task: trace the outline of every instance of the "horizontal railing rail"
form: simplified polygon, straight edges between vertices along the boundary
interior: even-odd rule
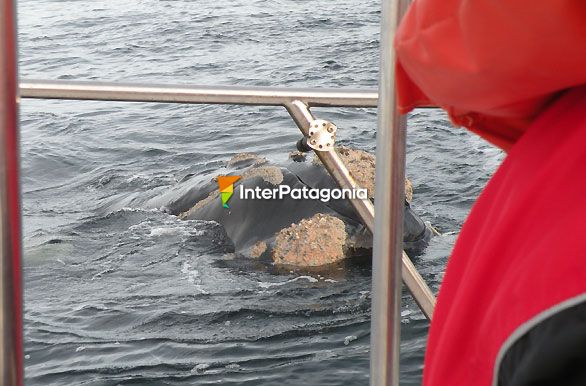
[[[357,90],[353,89],[323,89],[289,88],[246,86],[212,86],[190,85],[151,85],[124,83],[49,80],[22,80],[19,85],[21,98],[88,100],[141,102],[181,103],[194,104],[223,104],[246,105],[284,106],[296,100],[301,100],[309,107],[352,107],[377,108],[378,92],[374,89]]]

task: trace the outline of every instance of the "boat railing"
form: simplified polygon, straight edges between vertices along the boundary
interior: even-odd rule
[[[403,206],[404,195],[406,119],[400,116],[395,106],[394,67],[395,59],[392,44],[394,31],[409,0],[383,0],[381,39],[381,66],[379,90],[321,89],[306,89],[286,88],[132,84],[91,82],[22,80],[17,87],[14,8],[12,0],[0,0],[0,95],[0,144],[4,153],[0,162],[0,213],[1,249],[2,299],[0,325],[3,346],[0,352],[0,373],[4,384],[22,385],[22,315],[14,315],[21,312],[22,302],[20,279],[21,273],[20,205],[18,200],[10,199],[19,196],[17,142],[16,99],[22,98],[201,104],[224,104],[284,107],[298,127],[308,144],[340,187],[352,189],[359,188],[333,145],[322,149],[312,140],[312,128],[325,123],[329,128],[331,123],[315,117],[310,109],[314,107],[337,107],[378,108],[375,193],[375,203],[366,198],[350,200],[364,224],[374,235],[373,260],[371,338],[371,385],[399,385],[399,359],[401,278],[427,318],[431,320],[435,303],[434,295],[402,248]]]
[[[19,87],[21,98],[139,102],[177,103],[186,104],[220,104],[270,106],[281,106],[285,108],[306,139],[310,137],[310,129],[316,122],[329,123],[323,120],[318,120],[311,111],[310,107],[343,107],[374,108],[378,106],[378,91],[369,89],[360,90],[342,89],[316,89],[264,87],[197,86],[193,85],[159,85],[127,84],[98,82],[22,80]],[[435,302],[434,296],[406,254],[401,252],[403,281],[428,319],[431,319]],[[315,153],[341,188],[355,189],[360,188],[333,147],[328,150],[315,149]],[[375,209],[371,199],[350,199],[350,201],[366,227],[375,235]],[[386,193],[379,199],[383,202],[390,194]],[[382,156],[377,150],[377,157],[384,158],[387,150]],[[384,144],[377,143],[377,147],[385,148]],[[379,166],[379,170],[390,170]],[[392,245],[401,245],[394,241]]]

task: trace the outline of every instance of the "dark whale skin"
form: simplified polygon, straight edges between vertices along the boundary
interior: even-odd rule
[[[258,187],[272,189],[278,187],[260,177],[253,177],[238,181],[234,187],[234,193],[229,202],[229,209],[223,208],[219,195],[209,203],[197,209],[192,209],[196,203],[219,190],[216,181],[211,181],[198,187],[193,187],[185,194],[167,205],[166,210],[177,215],[189,211],[183,218],[193,220],[211,220],[222,224],[237,250],[247,249],[259,241],[271,241],[277,232],[303,219],[311,217],[317,213],[330,214],[342,219],[350,232],[363,229],[358,216],[347,199],[331,200],[325,203],[319,200],[295,200],[287,196],[282,199],[258,200],[240,199],[240,191],[243,187],[250,188]],[[321,165],[310,162],[301,162],[290,160],[285,166],[280,168],[283,175],[282,183],[294,188],[301,188],[305,186],[312,188],[337,188],[336,183]],[[403,231],[404,250],[411,257],[421,254],[427,246],[433,233],[405,200],[404,224]],[[241,174],[239,169],[234,174]]]

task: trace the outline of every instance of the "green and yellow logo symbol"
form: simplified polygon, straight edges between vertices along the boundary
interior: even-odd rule
[[[239,176],[219,176],[217,180],[218,180],[218,184],[221,196],[222,206],[225,208],[229,208],[227,203],[232,196],[234,191],[234,187],[233,184],[242,178]]]

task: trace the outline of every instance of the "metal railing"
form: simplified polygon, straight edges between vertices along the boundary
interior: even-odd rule
[[[136,84],[93,82],[23,80],[20,84],[20,96],[24,98],[116,101],[135,102],[148,102],[202,104],[220,104],[274,106],[285,106],[296,100],[301,100],[309,107],[354,107],[377,108],[378,94],[375,89],[368,90],[310,89],[299,88],[212,86]]]
[[[396,59],[393,44],[396,29],[407,6],[407,0],[383,0],[381,27],[381,59],[379,75],[379,93],[375,188],[376,221],[375,225],[373,253],[370,375],[370,383],[374,386],[399,386],[401,276],[423,311],[430,320],[435,306],[435,298],[419,274],[415,275],[405,271],[412,268],[405,261],[409,259],[402,250],[403,227],[406,138],[406,117],[399,115],[396,105],[395,70]],[[403,272],[400,271],[402,259]]]
[[[220,87],[177,85],[148,85],[90,82],[52,81],[21,81],[18,92],[22,98],[206,104],[226,104],[272,106],[284,106],[306,139],[310,134],[310,127],[317,120],[310,111],[310,107],[351,107],[378,108],[379,122],[377,137],[375,199],[376,211],[370,199],[352,199],[351,203],[366,226],[374,235],[373,265],[371,351],[371,385],[398,385],[401,278],[426,316],[431,320],[435,302],[434,295],[402,249],[405,152],[405,119],[400,117],[395,107],[393,35],[400,17],[407,4],[407,0],[383,0],[381,75],[379,93],[374,90],[300,89],[265,87]],[[1,373],[4,380],[14,377],[19,381],[4,383],[22,385],[22,323],[20,319],[20,213],[8,218],[6,210],[15,210],[2,200],[0,207],[2,218],[2,273],[3,277],[2,329]],[[4,71],[7,57],[14,61],[14,30],[11,0],[0,0],[2,25],[0,55],[2,98],[0,102],[1,130],[5,137],[16,133],[16,122],[7,121],[4,116],[10,116],[9,108],[16,108],[16,71]],[[340,187],[353,189],[358,187],[338,153],[332,148],[327,151],[315,150],[316,154]],[[3,179],[0,183],[0,198],[18,191],[18,179]],[[15,168],[17,159],[14,150],[18,148],[15,140],[0,143],[4,149],[4,155],[13,157],[11,165]],[[0,173],[7,175],[4,158],[0,163]],[[11,293],[12,302],[6,302],[6,293]],[[19,332],[8,339],[8,331]],[[6,315],[18,315],[7,322]]]
[[[22,386],[23,380],[22,306],[21,265],[21,214],[20,207],[18,137],[17,76],[15,11],[14,4],[10,1],[0,1],[0,234],[0,337],[1,341],[0,354],[0,384],[5,385]]]
[[[23,80],[20,84],[20,97],[25,98],[116,101],[123,102],[148,102],[194,104],[218,104],[284,106],[304,136],[309,137],[309,127],[316,119],[310,111],[310,107],[356,107],[373,108],[378,106],[378,93],[372,90],[296,89],[265,87],[216,87],[189,85],[152,85],[87,82]],[[419,274],[410,259],[403,253],[401,257],[403,281],[426,316],[430,320],[435,303],[433,294]],[[314,151],[341,188],[355,189],[359,187],[335,150]],[[376,237],[374,207],[370,199],[354,199],[350,201],[365,225]],[[384,161],[391,153],[388,147],[385,132],[390,123],[380,121],[378,138],[386,138],[382,140],[377,139],[377,146],[384,150],[383,154],[376,153]],[[396,231],[402,236],[403,193],[399,192],[397,198],[401,203],[399,216],[401,221]],[[399,159],[398,164],[404,179],[404,153]],[[377,170],[392,170],[383,162],[377,161]],[[382,178],[387,176],[379,176],[379,181],[375,185],[390,187]],[[386,202],[386,197],[394,196],[387,193],[375,201]],[[382,250],[378,256],[388,256],[390,250]],[[388,245],[400,247],[402,240],[398,244],[394,241]],[[380,267],[383,271],[389,268]],[[380,278],[376,283],[382,283]],[[382,190],[388,192],[393,190]]]

